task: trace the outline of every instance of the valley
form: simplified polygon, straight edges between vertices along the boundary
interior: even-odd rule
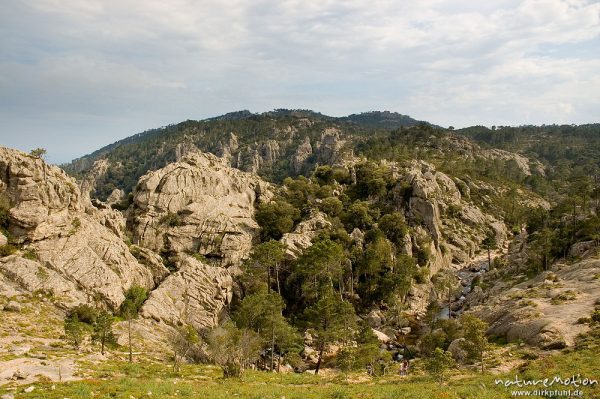
[[[337,118],[302,110],[278,110],[261,114],[241,112],[201,121],[188,121],[132,136],[60,167],[46,163],[41,155],[0,147],[0,398],[154,397],[330,398],[504,398],[512,392],[494,380],[578,375],[599,379],[597,356],[600,342],[600,185],[600,125],[446,129],[399,114],[374,112]],[[598,385],[582,388],[586,398],[600,396]],[[408,376],[400,372],[403,361],[410,365]]]

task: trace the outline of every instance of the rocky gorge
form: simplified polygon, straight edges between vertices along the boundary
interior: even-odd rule
[[[19,303],[44,298],[43,307],[63,316],[78,305],[85,304],[117,313],[131,287],[142,287],[148,294],[132,326],[144,349],[158,357],[166,356],[173,332],[188,326],[203,333],[230,320],[232,311],[244,298],[244,282],[240,280],[256,248],[263,243],[276,240],[286,251],[277,268],[282,268],[281,295],[305,295],[289,265],[302,264],[315,243],[331,242],[333,236],[347,245],[349,256],[339,265],[351,275],[340,279],[339,297],[354,301],[360,309],[357,319],[368,324],[383,347],[397,356],[405,341],[418,341],[431,301],[448,302],[445,290],[435,284],[435,276],[448,273],[459,282],[440,318],[470,313],[489,323],[488,337],[550,349],[574,346],[577,335],[589,329],[580,319],[595,310],[600,292],[597,277],[600,273],[595,242],[570,248],[577,260],[557,262],[533,277],[526,270],[529,249],[526,229],[511,225],[496,199],[509,197],[511,208],[550,209],[550,203],[532,191],[466,175],[456,176],[434,158],[389,161],[354,154],[353,143],[340,129],[300,120],[274,132],[285,139],[246,144],[233,132],[217,143],[212,154],[190,139],[178,147],[174,162],[146,171],[128,194],[125,187],[115,187],[104,202],[94,194],[97,186],[115,166],[107,157],[96,161],[86,175],[76,179],[37,156],[0,147],[0,295],[4,312],[19,312]],[[453,147],[461,162],[510,162],[523,177],[544,177],[545,167],[538,161],[504,150],[484,150],[468,140],[451,136],[439,141],[426,137],[427,143],[435,142],[434,154]],[[354,291],[368,286],[367,273],[380,261],[380,277],[392,272],[401,259],[414,267],[405,293],[394,292],[393,298],[370,303]],[[297,216],[286,211],[280,216],[291,223],[277,237],[265,237],[256,212],[268,205],[275,206],[286,201],[298,201]],[[286,157],[291,171],[302,175],[277,181],[258,175],[268,167],[277,167]],[[311,368],[320,363],[310,333],[306,333],[302,355]],[[116,330],[118,343],[126,344],[126,321],[120,321]],[[334,358],[339,348],[330,344],[325,355]],[[394,215],[394,225],[385,226],[385,215]],[[312,136],[302,136],[302,127],[316,130]],[[380,255],[381,248],[389,248],[390,257]]]

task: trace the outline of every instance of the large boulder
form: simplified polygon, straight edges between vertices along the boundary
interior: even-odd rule
[[[125,291],[133,285],[139,285],[151,290],[155,282],[153,271],[136,260],[121,237],[124,226],[123,219],[119,212],[109,209],[100,210],[93,206],[87,195],[82,196],[77,184],[59,168],[46,164],[43,160],[15,150],[0,147],[0,205],[8,214],[8,229],[12,242],[20,249],[16,254],[0,259],[0,275],[29,291],[43,290],[54,294],[57,300],[67,305],[101,300],[110,308],[117,308],[123,300]]]
[[[571,246],[569,250],[569,256],[574,257],[579,257],[583,256],[586,252],[593,248],[598,246],[598,243],[594,240],[590,240],[592,241],[585,241],[576,243]]]
[[[488,334],[505,338],[510,341],[521,341],[547,349],[555,349],[573,345],[578,334],[585,333],[589,326],[579,322],[580,317],[588,317],[594,311],[597,299],[600,295],[600,282],[595,278],[600,272],[600,260],[591,257],[572,264],[554,264],[550,271],[546,271],[535,277],[524,281],[517,276],[516,282],[497,280],[485,293],[485,301],[471,299],[470,297],[482,294],[475,291],[466,297],[472,312],[489,323]]]
[[[41,159],[16,150],[0,147],[0,206],[8,212],[9,232],[12,240],[18,243],[39,240],[52,236],[59,232],[61,228],[69,225],[71,213],[82,212],[88,204],[81,200],[81,195],[75,181],[59,168],[47,164]]]
[[[311,157],[313,153],[313,149],[310,140],[310,139],[307,135],[304,140],[297,148],[293,156],[291,161],[293,169],[297,173],[301,172],[303,168],[306,161]]]
[[[452,355],[455,360],[461,363],[467,359],[467,353],[464,347],[466,340],[465,338],[459,338],[452,341],[448,347],[448,350]]]
[[[166,278],[164,282],[155,290],[151,294],[141,310],[142,316],[166,323],[174,326],[186,324],[190,324],[199,329],[217,325],[222,312],[231,301],[233,293],[233,278],[227,269],[207,265],[191,257],[185,257],[181,262],[177,271]]]
[[[311,214],[307,220],[303,221],[296,226],[292,232],[284,234],[280,241],[287,246],[286,252],[288,257],[295,258],[299,255],[306,249],[312,245],[312,241],[319,233],[321,231],[331,226],[331,222],[329,221],[324,213],[316,211]]]
[[[253,240],[260,228],[253,219],[256,202],[270,199],[269,185],[256,176],[230,167],[226,160],[210,154],[195,153],[187,156],[179,162],[171,164],[159,170],[151,172],[141,178],[135,192],[128,222],[133,232],[134,243],[160,253],[181,254],[201,254],[216,264],[227,267],[237,265],[249,254]]]

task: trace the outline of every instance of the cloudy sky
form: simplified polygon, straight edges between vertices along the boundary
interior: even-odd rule
[[[600,2],[581,0],[418,0],[188,0],[3,0],[0,16],[0,144],[27,150],[40,146],[47,148],[51,162],[64,162],[134,133],[187,119],[201,119],[244,108],[258,113],[276,108],[305,108],[336,116],[372,110],[395,111],[446,126],[600,122]]]

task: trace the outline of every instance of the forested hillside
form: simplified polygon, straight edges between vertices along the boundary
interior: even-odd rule
[[[173,373],[179,373],[184,362],[217,364],[225,377],[239,377],[248,369],[318,373],[323,368],[380,379],[413,361],[441,382],[449,369],[472,370],[509,365],[504,352],[527,345],[523,360],[546,351],[595,343],[598,328],[600,263],[597,258],[600,241],[599,125],[446,129],[386,111],[335,118],[305,110],[277,110],[257,115],[244,110],[203,121],[188,121],[133,136],[74,161],[63,170],[45,163],[41,153],[0,149],[0,166],[5,170],[0,187],[0,301],[10,309],[19,309],[10,298],[23,298],[23,304],[42,309],[46,301],[28,305],[25,298],[44,298],[56,313],[51,319],[65,335],[52,343],[70,350],[128,351],[128,363],[140,358],[173,362]],[[10,323],[24,323],[20,313]]]
[[[63,166],[66,171],[80,178],[92,169],[95,161],[106,158],[109,162],[108,169],[95,181],[95,196],[104,199],[116,188],[130,192],[143,174],[150,170],[155,170],[177,160],[192,147],[221,156],[227,151],[235,157],[233,165],[244,170],[254,171],[271,180],[281,182],[285,177],[309,171],[317,162],[324,161],[311,148],[304,159],[298,160],[295,165],[292,158],[300,151],[306,151],[306,139],[314,145],[320,141],[323,131],[327,128],[339,129],[340,133],[337,138],[342,141],[349,140],[348,147],[352,149],[354,140],[358,142],[378,131],[416,125],[420,122],[406,116],[394,113],[372,112],[340,118],[329,117],[316,112],[301,110],[276,110],[260,114],[253,114],[247,111],[240,111],[201,121],[187,121],[138,134],[110,145]],[[235,136],[232,142],[231,133]]]

